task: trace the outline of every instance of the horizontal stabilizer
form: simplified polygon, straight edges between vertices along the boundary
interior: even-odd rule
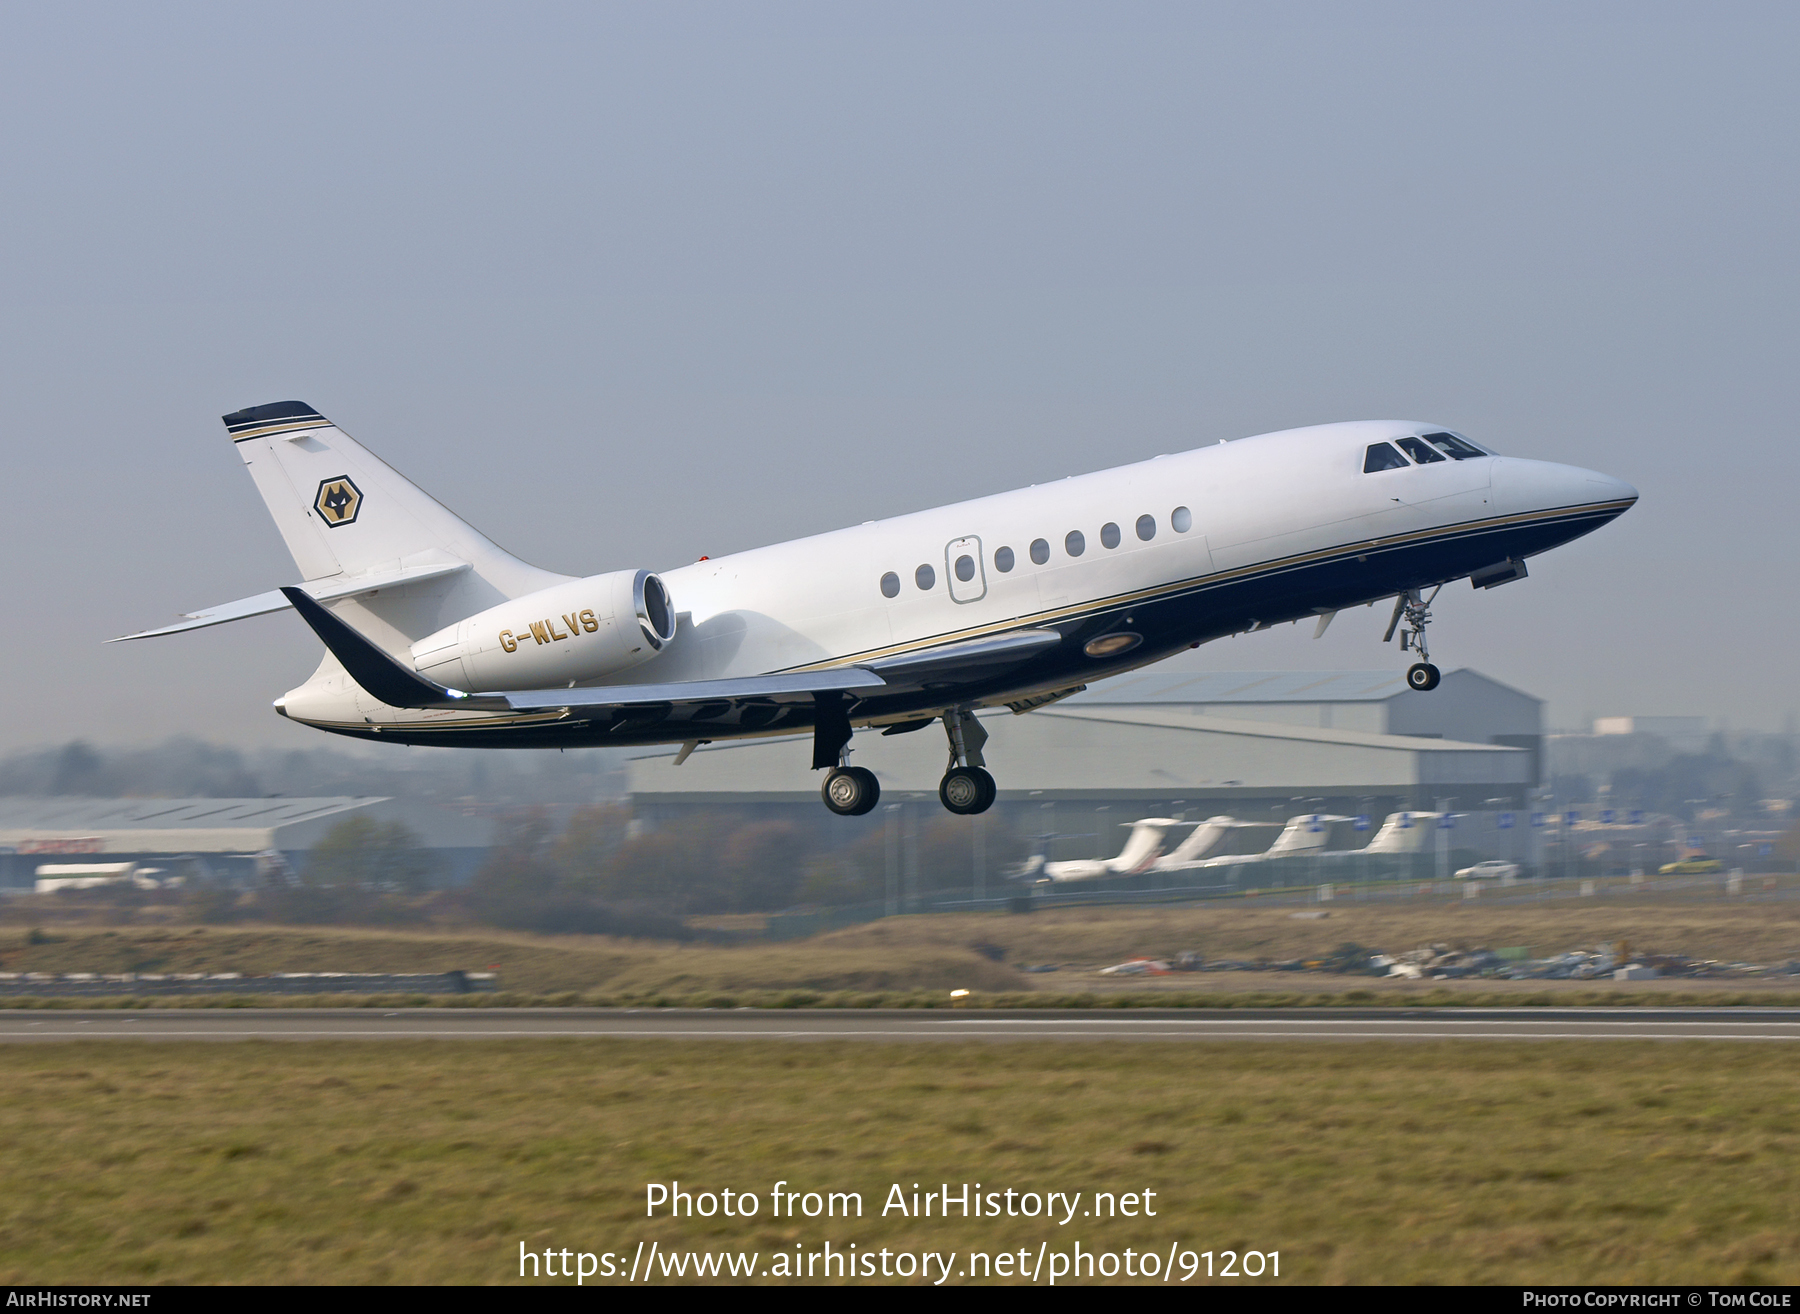
[[[469,571],[468,562],[452,561],[421,565],[345,578],[328,578],[310,581],[300,587],[315,600],[325,601],[347,598]],[[118,637],[106,642],[119,642],[189,631],[286,609],[291,605],[283,591],[278,589],[192,613],[185,613],[186,619],[177,624]]]

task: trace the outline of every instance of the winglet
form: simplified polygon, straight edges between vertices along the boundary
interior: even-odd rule
[[[320,638],[361,688],[387,705],[401,708],[422,709],[456,705],[470,699],[468,694],[446,688],[407,669],[321,605],[301,588],[286,585],[279,590]]]

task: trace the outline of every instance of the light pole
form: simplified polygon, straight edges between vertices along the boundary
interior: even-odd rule
[[[889,804],[885,806],[886,820],[886,871],[884,916],[894,916],[897,910],[896,901],[898,881],[898,815],[901,804]]]
[[[972,854],[974,881],[974,894],[977,902],[985,901],[985,814],[978,814],[973,817]]]
[[[1436,820],[1437,828],[1437,879],[1441,882],[1449,879],[1449,831],[1452,823],[1451,808],[1455,801],[1453,797],[1438,800],[1439,816]]]

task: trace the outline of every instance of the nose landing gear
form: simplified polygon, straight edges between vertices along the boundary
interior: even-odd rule
[[[969,710],[955,709],[944,713],[943,720],[949,742],[949,765],[939,787],[940,800],[948,811],[960,815],[975,815],[986,811],[997,798],[997,784],[986,770],[981,750],[987,739],[987,733]]]
[[[1426,627],[1430,618],[1430,604],[1441,590],[1441,584],[1426,598],[1419,589],[1408,590],[1397,596],[1393,613],[1382,642],[1390,642],[1396,630],[1404,622],[1405,627],[1401,632],[1401,651],[1414,651],[1420,659],[1408,668],[1406,675],[1408,687],[1417,691],[1428,691],[1436,688],[1441,680],[1440,669],[1430,662],[1426,636]]]

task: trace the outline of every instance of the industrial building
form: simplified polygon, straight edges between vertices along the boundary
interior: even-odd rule
[[[1400,672],[1183,672],[1178,659],[1111,680],[1066,701],[1065,705],[1181,709],[1195,715],[1524,748],[1531,756],[1531,782],[1542,782],[1542,701],[1471,669],[1446,672],[1438,689],[1427,696],[1408,689]]]
[[[1168,663],[1020,716],[999,709],[982,715],[990,734],[984,753],[1000,788],[995,813],[1023,830],[1091,831],[1100,850],[1121,834],[1115,824],[1139,815],[1232,815],[1266,822],[1304,811],[1379,818],[1388,811],[1449,806],[1461,811],[1521,810],[1538,781],[1541,701],[1470,670],[1453,671],[1431,694],[1408,691],[1399,673],[1208,673],[1173,670]],[[676,824],[694,809],[769,807],[837,838],[853,839],[881,818],[844,819],[825,813],[804,746],[789,739],[702,747],[674,768],[673,750],[631,762],[628,783],[636,816],[647,825]],[[876,772],[886,804],[915,802],[933,807],[946,756],[943,735],[931,728],[899,737],[862,732],[853,739],[853,761]]]
[[[297,798],[105,799],[61,797],[0,797],[0,888],[32,889],[40,864],[66,864],[101,854],[108,863],[133,862],[170,873],[246,883],[276,854],[296,872],[304,869],[307,850],[352,816],[404,824],[434,858],[439,880],[450,884],[467,880],[487,853],[492,823],[428,803],[378,797]]]

